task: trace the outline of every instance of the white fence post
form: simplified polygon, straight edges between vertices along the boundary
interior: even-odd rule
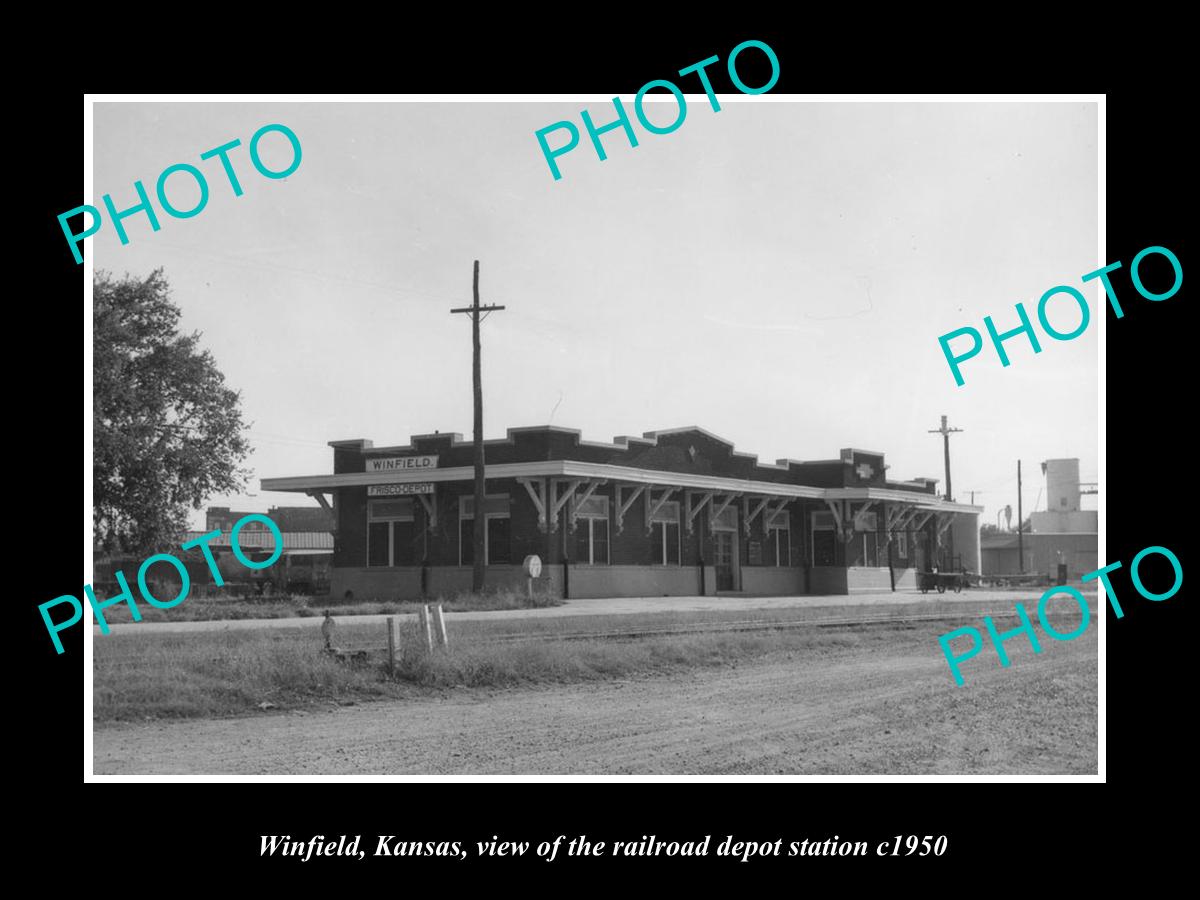
[[[445,624],[442,604],[439,603],[435,608],[436,617],[440,644],[444,647],[448,647],[448,638]]]
[[[432,624],[429,604],[422,605],[420,613],[420,619],[421,629],[428,652],[432,653],[433,646]]]

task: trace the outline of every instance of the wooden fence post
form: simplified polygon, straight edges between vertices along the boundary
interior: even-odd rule
[[[386,623],[387,627],[387,638],[388,666],[389,674],[394,674],[395,669],[397,620],[394,616],[388,618]]]
[[[421,628],[428,652],[432,653],[433,646],[432,624],[429,604],[424,604],[421,609],[420,614]]]
[[[439,641],[442,646],[448,648],[448,638],[444,618],[442,604],[439,603],[435,608],[436,617],[438,629]]]

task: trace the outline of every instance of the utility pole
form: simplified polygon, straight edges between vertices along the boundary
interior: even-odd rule
[[[948,417],[942,414],[940,429],[929,430],[929,433],[938,433],[943,435],[944,441],[945,483],[945,499],[951,503],[953,499],[951,481],[950,457],[949,444],[949,434],[963,431],[958,428],[949,428],[947,424]]]
[[[473,281],[473,305],[469,307],[452,309],[451,314],[465,313],[470,315],[472,320],[473,359],[474,429],[474,509],[473,532],[473,591],[478,592],[484,588],[486,562],[485,557],[486,516],[485,511],[485,461],[484,457],[481,370],[480,314],[505,309],[502,305],[481,306],[479,292],[479,261],[475,259]]]
[[[1023,539],[1022,487],[1021,461],[1018,459],[1017,468],[1018,492],[1018,528],[1017,532],[1018,538],[1019,574],[1024,574]]]

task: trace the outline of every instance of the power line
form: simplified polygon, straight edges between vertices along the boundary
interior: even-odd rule
[[[270,432],[261,431],[253,428],[248,430],[259,439],[271,443],[289,443],[314,447],[327,448],[328,444],[326,442],[316,441],[310,439]]]
[[[391,293],[404,293],[453,302],[453,298],[448,295],[415,288],[385,284],[298,268],[281,264],[259,261],[252,261],[244,258],[161,242],[159,246],[213,258],[241,268],[260,269],[353,285]]]

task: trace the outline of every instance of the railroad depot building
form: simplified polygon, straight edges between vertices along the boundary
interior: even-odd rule
[[[689,427],[616,438],[613,443],[585,441],[575,429],[546,426],[508,429],[506,438],[485,441],[486,500],[483,512],[488,587],[524,587],[523,558],[537,554],[544,563],[539,588],[573,598],[712,594],[732,591],[755,595],[838,594],[889,589],[894,574],[897,590],[915,587],[915,570],[935,567],[979,572],[979,508],[938,498],[935,480],[888,481],[882,453],[846,448],[837,459],[807,462],[785,459],[769,465],[701,428]],[[473,498],[473,443],[455,432],[413,436],[407,446],[377,448],[368,440],[335,441],[332,474],[261,479],[262,490],[308,494],[333,511],[336,523],[330,580],[333,597],[351,590],[357,599],[407,599],[471,589],[474,529],[479,518]]]

